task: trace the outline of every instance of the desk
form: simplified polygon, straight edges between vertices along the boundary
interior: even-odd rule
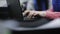
[[[17,21],[13,20],[8,20],[2,21],[4,20],[0,21],[0,22],[4,22],[3,25],[4,26],[8,27],[8,29],[9,27],[12,34],[17,34],[17,33],[21,34],[19,33],[26,34],[24,33],[29,34],[30,32],[30,34],[34,33],[33,34],[37,33],[41,34],[39,33],[48,33],[46,32],[51,33],[53,33],[51,32],[56,33],[58,30],[58,33],[60,29],[54,29],[56,28],[60,28],[60,18],[56,19],[48,23],[38,27],[34,28],[28,28],[18,27],[20,28],[14,26],[17,24]]]
[[[19,27],[15,27],[17,23],[17,22],[13,20],[9,20],[7,21],[8,20],[4,21],[6,26],[10,28],[11,29],[19,31],[30,30],[34,30],[45,29],[51,29],[56,28],[60,28],[60,18],[56,18],[58,19],[53,20],[50,22],[41,26],[34,28],[27,28]]]

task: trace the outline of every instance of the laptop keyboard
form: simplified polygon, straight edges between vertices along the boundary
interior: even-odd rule
[[[22,22],[20,24],[21,27],[29,27],[27,28],[32,27],[37,27],[45,24],[49,22],[51,20],[49,20],[45,18],[40,18],[42,19],[30,20],[25,20]]]

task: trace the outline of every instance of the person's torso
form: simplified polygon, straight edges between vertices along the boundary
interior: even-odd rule
[[[48,8],[48,0],[34,0],[34,4],[35,10],[42,11],[49,9]]]
[[[52,0],[53,8],[54,11],[58,11],[59,13],[60,9],[60,0]]]

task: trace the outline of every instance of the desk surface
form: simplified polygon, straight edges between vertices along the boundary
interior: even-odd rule
[[[60,18],[59,18],[57,19],[56,19],[48,23],[38,27],[34,28],[28,28],[20,27],[16,27],[17,22],[13,20],[8,20],[2,22],[6,23],[3,25],[11,29],[20,31],[29,30],[33,30],[44,29],[51,29],[56,28],[60,28]]]

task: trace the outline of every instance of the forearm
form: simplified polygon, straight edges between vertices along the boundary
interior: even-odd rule
[[[45,12],[40,12],[40,16],[49,18],[50,19],[60,18],[60,12],[51,12],[43,11]]]
[[[50,13],[46,12],[46,17],[52,19],[60,18],[60,12],[52,12]]]

